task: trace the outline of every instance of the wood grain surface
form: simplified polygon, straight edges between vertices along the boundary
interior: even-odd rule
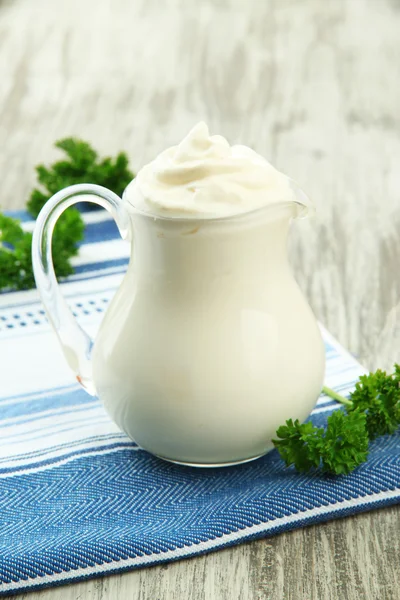
[[[54,159],[58,153],[51,147],[55,139],[73,134],[92,141],[102,154],[126,149],[136,170],[166,147],[179,140],[200,118],[208,122],[212,131],[253,147],[301,184],[317,204],[317,220],[297,223],[291,238],[291,256],[296,276],[321,322],[369,368],[389,367],[400,354],[400,0],[201,0],[0,0],[0,207],[22,208],[35,181],[34,165]],[[398,600],[400,596],[400,508],[394,507],[303,529],[184,561],[15,597],[33,600],[201,600],[206,599],[283,600]]]

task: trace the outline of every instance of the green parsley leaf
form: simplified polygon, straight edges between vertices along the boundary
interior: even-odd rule
[[[368,449],[369,441],[366,429],[366,414],[357,410],[347,415],[343,410],[335,410],[328,418],[327,423],[327,427],[319,448],[321,453],[322,467],[325,472],[333,473],[337,475],[343,474],[347,474],[366,461],[368,454]]]
[[[36,217],[47,200],[54,194],[65,187],[79,183],[92,183],[104,186],[121,196],[128,183],[133,179],[134,175],[129,169],[127,156],[121,152],[114,158],[108,157],[100,160],[95,150],[86,142],[73,138],[67,138],[56,142],[55,146],[65,153],[66,158],[56,162],[49,167],[38,165],[36,169],[41,189],[35,188],[31,193],[27,208],[32,216]],[[35,286],[31,262],[31,250],[32,234],[24,231],[18,221],[0,213],[0,290],[17,290],[30,288]],[[77,208],[70,207],[61,216],[57,222],[53,237],[53,261],[57,276],[62,277],[71,274],[73,270],[70,259],[78,253],[78,245],[84,234],[84,222]]]
[[[382,369],[361,377],[350,397],[353,404],[346,409],[351,413],[352,411],[359,410],[366,412],[366,426],[370,440],[382,435],[391,434],[395,432],[400,423],[400,369],[398,365],[395,365],[395,374],[389,375]]]
[[[368,453],[368,437],[365,426],[366,418],[364,413],[355,410],[351,415],[347,415],[341,410],[335,410],[328,419],[326,429],[314,426],[311,422],[300,424],[298,420],[288,420],[285,425],[278,428],[277,432],[278,440],[272,440],[287,466],[294,465],[299,472],[306,472],[322,465],[322,471],[338,475],[349,473],[357,466],[366,460]]]
[[[297,421],[288,420],[285,425],[278,428],[277,433],[278,439],[272,441],[287,466],[294,465],[297,470],[301,472],[320,467],[325,472],[337,475],[347,474],[367,460],[369,442],[379,436],[394,433],[400,425],[400,366],[396,364],[392,375],[380,370],[360,377],[349,399],[344,398],[329,388],[323,387],[325,393],[345,405],[345,410],[336,410],[328,417],[326,428],[319,428],[309,423],[301,424]]]
[[[323,434],[323,428],[316,427],[310,422],[300,424],[299,420],[294,421],[290,419],[286,421],[286,425],[279,427],[276,433],[279,439],[272,440],[274,445],[278,450],[282,458],[287,466],[294,465],[297,470],[301,472],[306,472],[314,467],[318,467],[321,459],[320,450],[320,444]]]
[[[23,289],[34,286],[34,282],[31,264],[31,246],[32,234],[24,232],[17,220],[6,216],[0,213],[0,289]]]

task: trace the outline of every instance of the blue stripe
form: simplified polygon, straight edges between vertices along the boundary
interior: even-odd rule
[[[31,222],[35,220],[28,212],[21,210],[6,210],[4,214],[12,218],[17,219],[22,223]]]
[[[1,398],[0,403],[0,410],[1,408],[1,402],[23,399],[28,400],[37,399],[43,396],[60,393],[67,390],[72,393],[78,390],[82,390],[81,386],[77,384],[71,385],[58,386],[32,392],[19,394],[8,396]]]
[[[94,272],[114,267],[116,268],[128,265],[129,261],[129,258],[121,258],[112,260],[99,262],[95,263],[89,263],[77,266],[74,268],[75,274],[89,273]],[[66,278],[67,281],[72,278]]]
[[[110,219],[112,220],[103,221],[96,223],[91,223],[86,225],[85,232],[85,237],[83,241],[78,245],[83,245],[91,243],[96,243],[114,240],[117,239],[121,239],[120,233],[114,220]]]
[[[81,388],[64,394],[51,396],[51,390],[47,396],[30,400],[21,401],[11,404],[0,406],[1,413],[0,420],[0,426],[2,420],[25,415],[32,415],[36,413],[67,406],[77,406],[88,405],[96,400]],[[99,406],[101,404],[97,399]],[[16,400],[20,398],[16,396]]]
[[[35,219],[28,211],[24,210],[8,210],[3,213],[7,216],[17,219],[23,223],[36,221]],[[81,202],[76,204],[79,205],[79,210],[81,213],[90,212],[95,212],[106,211],[102,207],[96,206],[92,203],[86,203],[88,202],[83,203]]]
[[[55,407],[53,403],[51,407],[53,410],[38,410],[34,416],[30,415],[25,418],[19,418],[25,414],[23,411],[18,417],[14,415],[8,417],[2,416],[8,422],[0,421],[0,429],[4,429],[25,424],[35,423],[36,421],[49,418],[59,417],[64,419],[68,415],[88,410],[88,408],[93,408],[99,405],[98,401],[92,401],[91,404],[78,405],[70,404],[66,410],[59,411]]]

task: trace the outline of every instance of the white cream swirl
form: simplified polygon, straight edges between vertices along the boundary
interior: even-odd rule
[[[127,188],[125,194],[127,201],[140,210],[156,215],[183,218],[221,217],[243,213],[277,202],[295,201],[295,195],[288,178],[277,170],[267,161],[248,147],[241,145],[230,146],[226,139],[218,135],[210,136],[208,128],[204,122],[199,122],[179,144],[164,151],[153,161],[141,169],[136,177]]]

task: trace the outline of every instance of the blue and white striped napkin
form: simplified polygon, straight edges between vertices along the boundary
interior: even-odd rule
[[[400,434],[380,439],[373,443],[368,462],[349,476],[333,478],[316,473],[305,476],[285,467],[275,451],[252,463],[224,469],[195,469],[176,466],[156,459],[137,447],[110,420],[98,400],[87,395],[74,381],[46,319],[36,290],[0,295],[0,594],[33,589],[183,558],[310,524],[400,502]],[[122,279],[129,257],[130,246],[120,239],[116,227],[104,210],[83,213],[87,225],[85,241],[75,262],[76,273],[63,284],[63,292],[82,326],[94,336],[112,295]],[[364,369],[323,329],[327,358],[327,385],[346,395]],[[330,413],[340,407],[327,397],[321,396],[312,414],[313,423],[323,424]],[[32,229],[33,224],[25,213],[18,213],[26,229]]]

